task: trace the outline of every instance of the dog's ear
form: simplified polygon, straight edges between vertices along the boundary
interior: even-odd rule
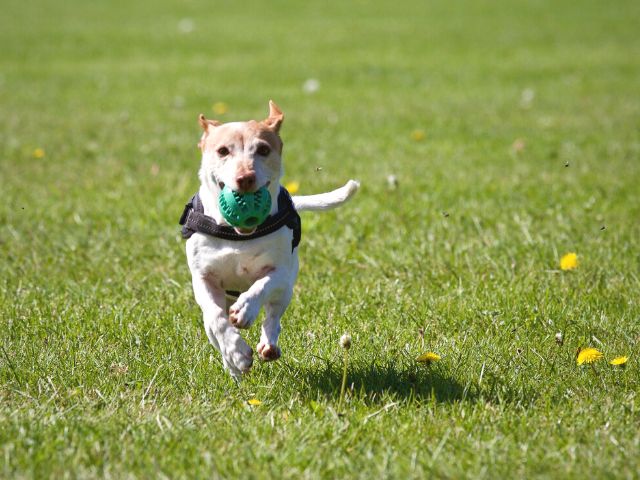
[[[199,122],[200,125],[205,132],[208,130],[209,126],[213,126],[216,127],[220,125],[221,125],[221,123],[215,120],[206,119],[204,115],[200,114],[198,118]]]
[[[279,130],[284,119],[284,115],[277,105],[271,100],[269,102],[269,115],[267,119],[262,122],[269,128],[273,130],[277,133]]]
[[[209,132],[209,127],[216,127],[222,124],[218,121],[206,119],[204,115],[200,114],[198,118],[200,125],[204,131],[198,144],[198,148],[204,149],[205,143],[206,138]]]

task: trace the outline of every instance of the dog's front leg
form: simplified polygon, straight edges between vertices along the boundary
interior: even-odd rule
[[[281,352],[277,344],[280,331],[280,320],[292,298],[294,274],[292,279],[292,272],[284,268],[276,268],[258,280],[245,292],[239,298],[230,308],[229,321],[241,328],[247,328],[255,321],[261,306],[265,306],[265,318],[262,328],[261,338],[257,348],[261,358],[267,361],[279,359]],[[297,266],[294,271],[297,272]]]
[[[289,284],[287,271],[283,268],[274,268],[255,281],[248,290],[240,295],[237,300],[229,309],[229,320],[235,326],[239,328],[248,328],[253,324],[257,317],[262,306],[273,297],[280,297],[286,290],[291,288]]]
[[[225,293],[198,273],[193,273],[192,279],[195,298],[202,310],[205,330],[210,341],[221,353],[224,365],[236,379],[251,368],[253,360],[253,351],[241,336],[238,330],[228,322],[225,309],[226,305]]]

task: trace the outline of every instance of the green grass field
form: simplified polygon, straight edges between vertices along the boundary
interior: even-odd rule
[[[0,29],[0,478],[638,478],[640,470],[640,48],[640,3],[631,1],[329,2],[208,2],[201,0],[138,2],[59,2],[3,0]],[[303,215],[301,270],[294,299],[283,321],[281,362],[258,363],[240,386],[223,371],[219,356],[208,343],[193,295],[177,221],[185,202],[197,188],[199,113],[225,121],[264,117],[270,97],[284,110],[285,181],[299,181],[301,194],[325,191],[355,177],[364,185],[357,197],[340,211]],[[352,335],[346,399],[339,405],[343,352],[337,341],[345,331]],[[591,346],[605,353],[594,369],[576,365],[576,348]],[[575,251],[581,263],[575,271],[560,271],[559,258]],[[443,358],[430,366],[415,363],[415,356],[430,349]],[[630,356],[625,370],[607,363],[618,354]],[[302,88],[310,78],[321,83],[316,93]],[[246,335],[254,346],[260,330],[255,326]],[[397,189],[389,188],[389,175],[397,176]]]

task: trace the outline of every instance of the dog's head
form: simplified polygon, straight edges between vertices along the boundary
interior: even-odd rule
[[[223,124],[217,121],[207,119],[201,114],[198,119],[204,131],[199,144],[202,154],[202,163],[200,173],[201,182],[216,198],[221,189],[226,185],[233,190],[243,193],[254,192],[264,186],[277,194],[277,187],[283,172],[281,157],[283,144],[278,133],[285,116],[273,101],[269,101],[269,115],[265,120],[259,121],[235,122]]]

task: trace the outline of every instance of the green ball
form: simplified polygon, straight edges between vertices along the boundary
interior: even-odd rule
[[[218,197],[220,210],[226,221],[232,226],[242,228],[248,229],[256,227],[264,222],[269,215],[271,208],[271,195],[265,186],[261,187],[258,191],[250,193],[242,193],[234,191],[225,185]]]

